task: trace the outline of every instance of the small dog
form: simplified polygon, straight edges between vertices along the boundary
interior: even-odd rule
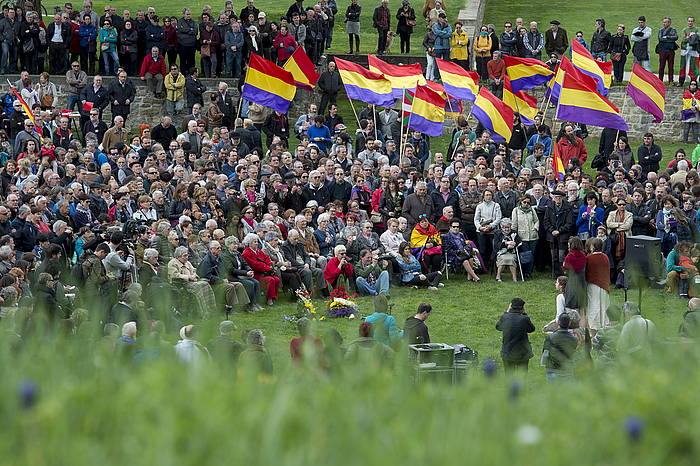
[[[395,35],[396,37],[396,32],[392,31],[388,31],[387,36],[387,40],[384,52],[384,54],[391,54],[391,49],[393,42]],[[379,49],[375,49],[375,54],[377,54]]]

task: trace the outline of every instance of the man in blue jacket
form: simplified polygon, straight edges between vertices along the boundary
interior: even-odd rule
[[[321,115],[317,115],[314,121],[314,125],[309,127],[307,130],[307,134],[310,142],[316,144],[320,150],[327,154],[328,151],[328,145],[332,143],[331,133],[328,127],[324,125],[325,121],[324,117]]]
[[[440,13],[438,17],[438,22],[433,25],[433,32],[436,36],[434,48],[436,58],[440,58],[446,60],[450,60],[450,41],[452,34],[452,28],[447,22],[445,13]]]

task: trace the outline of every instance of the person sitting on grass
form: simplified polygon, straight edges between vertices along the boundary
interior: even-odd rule
[[[440,281],[442,277],[441,271],[436,272],[432,272],[425,274],[421,271],[421,265],[417,258],[412,253],[412,249],[408,242],[404,242],[399,247],[400,253],[397,262],[401,271],[401,281],[404,286],[411,286],[416,289],[420,286],[428,287],[429,290],[436,290],[440,287],[445,286]]]
[[[364,320],[373,324],[374,328],[374,338],[382,343],[395,349],[397,344],[403,336],[403,332],[398,327],[394,318],[391,314],[391,307],[388,303],[388,297],[385,295],[378,295],[374,297],[374,313],[366,317]]]
[[[323,344],[321,339],[311,337],[311,322],[307,317],[303,317],[296,321],[296,326],[299,333],[300,337],[294,338],[290,341],[290,353],[292,361],[299,363],[311,356],[320,356],[323,352]]]
[[[558,329],[545,337],[543,348],[542,361],[546,369],[547,380],[552,381],[557,378],[573,378],[573,357],[578,345],[577,339],[569,330],[571,318],[569,313],[562,313],[558,319]]]
[[[390,285],[390,278],[387,269],[389,263],[385,260],[379,260],[379,256],[378,251],[373,252],[364,248],[360,253],[360,261],[356,263],[354,269],[357,276],[356,281],[357,292],[361,295],[369,295],[374,296],[387,293]]]
[[[334,291],[341,287],[347,289],[347,283],[352,277],[354,272],[352,264],[349,261],[347,254],[346,247],[342,245],[337,245],[334,249],[334,256],[327,263],[323,271],[324,278],[327,283]]]
[[[359,338],[354,340],[349,344],[345,355],[345,359],[356,363],[360,362],[369,363],[378,363],[382,365],[390,365],[394,352],[391,348],[374,338],[374,327],[372,323],[364,321],[359,324]]]

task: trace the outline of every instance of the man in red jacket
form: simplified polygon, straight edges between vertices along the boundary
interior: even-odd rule
[[[575,133],[573,125],[567,124],[565,127],[563,137],[556,143],[557,147],[557,153],[560,157],[564,166],[567,167],[571,158],[577,158],[582,167],[587,158],[587,153],[585,144],[583,140],[575,135]]]
[[[165,61],[163,56],[161,56],[158,47],[153,46],[151,50],[151,55],[145,56],[141,66],[140,74],[141,80],[146,81],[147,86],[152,93],[158,98],[162,98],[163,83],[166,72]]]

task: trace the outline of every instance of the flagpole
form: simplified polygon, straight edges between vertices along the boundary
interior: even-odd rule
[[[373,121],[374,125],[375,140],[378,139],[377,119],[376,114],[376,105],[373,105]]]
[[[450,160],[454,160],[454,157],[456,153],[456,151],[459,145],[459,137],[450,157]],[[469,125],[468,121],[472,113],[473,107],[474,107],[474,103],[471,104],[468,114],[466,117],[467,125]],[[477,91],[477,95],[478,97],[478,93]]]
[[[241,94],[239,99],[239,103],[235,120],[234,121],[234,131],[236,128],[235,122],[240,116],[240,112],[242,108],[243,94],[243,85],[241,88]],[[246,68],[246,73],[244,79],[244,87],[247,80],[250,68],[248,65]]]
[[[360,126],[360,121],[358,116],[351,98],[348,95],[348,99],[349,101],[354,114],[358,125],[358,129]]]
[[[400,120],[400,138],[399,145],[400,163],[403,151],[404,132],[403,115],[403,105],[405,97],[406,91],[405,86],[402,91],[399,120]]]

